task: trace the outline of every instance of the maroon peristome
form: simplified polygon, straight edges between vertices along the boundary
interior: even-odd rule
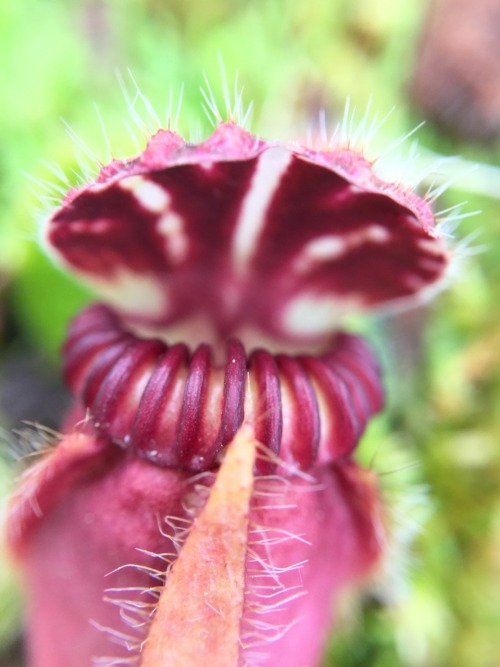
[[[159,589],[180,561],[180,595],[192,587],[201,612],[195,617],[204,637],[203,614],[212,614],[210,621],[232,618],[232,587],[238,580],[241,614],[222,632],[239,654],[236,661],[208,640],[188,664],[181,653],[176,665],[220,664],[300,667],[318,665],[331,619],[331,603],[346,585],[371,575],[386,550],[386,524],[375,476],[356,464],[353,452],[368,422],[384,403],[380,369],[370,349],[359,337],[337,332],[338,316],[349,310],[382,307],[426,296],[446,274],[450,254],[436,230],[429,203],[401,187],[377,179],[369,162],[350,149],[319,151],[259,139],[232,123],[221,123],[208,140],[192,145],[171,131],[158,131],[140,157],[104,166],[94,182],[71,190],[48,222],[45,239],[58,260],[98,290],[103,303],[88,307],[71,322],[63,353],[64,377],[76,399],[60,444],[27,474],[14,500],[8,525],[11,548],[23,565],[28,584],[28,650],[31,667],[86,667],[107,654],[109,636],[122,642],[110,664],[129,664],[132,658],[145,667],[158,667],[142,649],[158,620]],[[238,472],[229,503],[222,502],[223,468],[245,458],[233,448],[252,442],[251,481],[242,485]],[[174,593],[160,602],[168,610],[170,636],[188,639],[193,625],[174,613],[186,601]],[[239,507],[241,521],[227,552],[228,523]],[[211,598],[199,582],[202,570],[205,584],[223,582]],[[124,619],[140,637],[130,641]],[[176,521],[183,527],[187,542],[179,541]]]
[[[383,182],[374,175],[371,164],[353,150],[315,151],[296,146],[265,142],[231,123],[222,123],[208,140],[198,145],[188,144],[171,131],[159,131],[150,141],[145,152],[136,160],[116,161],[103,169],[94,183],[71,190],[48,224],[47,239],[51,248],[70,269],[95,286],[125,318],[139,324],[169,327],[187,325],[198,342],[229,337],[248,338],[247,330],[277,341],[326,344],[342,313],[402,301],[433,288],[444,275],[449,259],[446,247],[433,228],[434,219],[427,202],[401,187]]]
[[[240,341],[228,340],[225,363],[215,364],[210,346],[202,343],[191,353],[185,344],[169,346],[157,339],[142,339],[123,328],[117,316],[105,306],[95,305],[83,311],[72,323],[64,350],[64,376],[70,388],[92,418],[96,431],[105,434],[115,443],[161,465],[194,471],[210,469],[217,464],[217,455],[233,438],[243,422],[253,426],[257,439],[283,460],[307,471],[315,462],[323,463],[346,457],[354,449],[370,417],[381,409],[382,399],[378,365],[366,344],[358,337],[342,334],[335,336],[328,351],[320,356],[272,354],[263,349],[254,349],[248,357]]]

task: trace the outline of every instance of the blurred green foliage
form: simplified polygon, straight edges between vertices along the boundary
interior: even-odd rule
[[[47,201],[40,204],[33,192],[43,192],[43,180],[56,181],[44,161],[56,161],[74,183],[73,170],[79,170],[60,116],[105,160],[106,147],[95,102],[116,155],[131,155],[137,150],[126,126],[130,119],[117,80],[117,69],[133,96],[134,86],[126,71],[129,67],[156,111],[166,108],[170,92],[175,100],[185,84],[179,129],[197,137],[207,135],[211,126],[202,111],[199,88],[205,71],[217,95],[221,87],[219,53],[231,82],[237,70],[247,99],[255,102],[253,129],[267,136],[305,140],[306,127],[323,107],[333,126],[341,117],[347,95],[356,108],[364,109],[373,95],[372,114],[383,114],[397,105],[376,138],[382,147],[421,121],[406,97],[424,6],[419,0],[396,3],[386,0],[249,0],[129,0],[28,0],[0,4],[0,332],[0,368],[13,349],[35,349],[56,376],[59,347],[68,318],[91,296],[47,261],[37,241]],[[388,411],[370,429],[360,451],[361,460],[380,471],[383,488],[392,509],[396,548],[388,557],[387,573],[361,602],[347,599],[324,665],[342,667],[492,667],[499,664],[494,640],[500,633],[500,410],[500,276],[499,201],[467,193],[467,177],[437,202],[442,209],[468,199],[467,210],[482,209],[480,216],[464,220],[457,233],[460,238],[479,228],[484,251],[465,260],[450,290],[414,315],[365,320],[360,326],[369,329],[384,358],[389,387]],[[439,154],[460,153],[482,164],[498,162],[499,147],[482,148],[446,138],[430,125],[419,132],[419,140],[427,150]],[[6,568],[2,564],[0,582],[0,646],[7,647],[19,629],[19,606]],[[14,475],[6,463],[0,470],[2,478]]]

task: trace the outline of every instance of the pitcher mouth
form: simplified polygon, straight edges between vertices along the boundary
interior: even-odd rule
[[[242,424],[250,424],[258,441],[285,462],[307,471],[312,465],[349,457],[371,416],[382,408],[383,400],[379,367],[368,345],[358,337],[342,333],[334,335],[329,346],[322,354],[273,354],[261,347],[248,352],[238,339],[228,339],[223,363],[215,362],[211,346],[202,343],[191,351],[185,343],[170,345],[159,339],[141,338],[124,325],[116,314],[105,305],[91,305],[72,321],[64,348],[64,377],[81,407],[86,410],[96,431],[114,443],[160,465],[195,471],[209,470],[217,465],[219,457]],[[260,472],[269,472],[269,463],[259,461]]]

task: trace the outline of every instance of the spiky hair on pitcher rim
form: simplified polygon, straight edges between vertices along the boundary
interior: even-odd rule
[[[294,190],[279,187],[282,180],[293,178],[318,181],[329,176],[330,182],[311,204],[321,208],[326,194],[334,192],[350,206],[349,189],[392,205],[389,215],[413,218],[405,223],[407,230],[412,226],[421,228],[417,235],[398,238],[379,219],[359,227],[349,234],[325,227],[300,238],[296,232],[296,246],[278,266],[274,278],[285,269],[303,283],[308,273],[328,273],[328,258],[332,272],[341,273],[353,263],[345,255],[359,255],[355,273],[360,274],[359,263],[384,262],[385,276],[375,273],[361,285],[351,285],[347,291],[341,286],[334,295],[312,280],[306,292],[292,291],[279,294],[288,308],[275,330],[259,330],[259,336],[265,334],[282,342],[288,337],[296,343],[310,344],[324,337],[345,313],[360,310],[395,310],[428,300],[449,282],[456,253],[451,251],[446,225],[467,215],[448,208],[443,215],[432,213],[431,207],[442,188],[419,198],[406,184],[381,179],[376,175],[380,160],[362,157],[367,146],[354,146],[347,135],[355,124],[355,110],[351,112],[348,104],[339,130],[328,137],[325,120],[321,118],[314,149],[297,144],[262,140],[242,129],[235,121],[249,119],[243,108],[241,92],[235,85],[233,103],[227,85],[223,88],[229,121],[218,110],[214,94],[207,84],[205,102],[214,117],[216,128],[213,136],[198,144],[186,142],[172,130],[159,130],[150,136],[146,149],[138,159],[115,159],[106,168],[71,130],[72,138],[78,141],[80,149],[95,160],[99,168],[97,175],[86,174],[81,183],[72,188],[62,203],[63,208],[107,188],[130,198],[132,204],[144,204],[142,214],[158,213],[156,222],[149,222],[157,231],[153,245],[166,247],[171,256],[159,261],[157,276],[139,275],[137,268],[129,273],[125,262],[108,266],[106,279],[88,267],[80,267],[83,278],[137,325],[152,326],[154,333],[190,319],[189,308],[183,313],[168,311],[165,301],[169,285],[163,279],[175,263],[182,264],[189,251],[189,241],[199,235],[199,230],[193,229],[181,234],[179,228],[193,223],[188,214],[179,211],[187,197],[171,183],[169,171],[190,169],[190,178],[205,170],[206,187],[225,187],[223,179],[247,179],[248,188],[242,181],[239,199],[227,205],[240,207],[239,221],[226,222],[232,227],[232,244],[226,239],[227,249],[235,255],[233,263],[252,260],[251,251],[258,251],[259,234],[268,238],[265,216],[272,202]],[[239,324],[241,310],[256,306],[244,300],[229,306],[215,325],[219,335]],[[80,249],[83,236],[103,231],[107,221],[102,217],[85,229],[83,212],[79,219],[72,219]],[[129,98],[128,105],[142,133],[146,127],[136,119],[139,100],[158,126],[161,122],[135,83],[135,98]],[[358,131],[354,130],[356,141],[367,143],[382,122],[368,123],[370,103]],[[223,169],[232,161],[241,170],[248,166],[245,175],[222,173],[218,183],[209,183],[207,173]],[[64,264],[68,264],[65,254],[51,238],[48,251]],[[384,282],[393,286],[384,293],[365,295],[365,288],[374,290]],[[129,300],[136,299],[128,313],[121,302],[126,287]],[[300,197],[302,218],[311,226],[310,213]],[[205,249],[207,259],[215,247],[221,252],[220,238]],[[263,264],[257,261],[249,272],[257,276]],[[147,301],[145,294],[151,298],[150,312],[139,312]],[[130,233],[130,226],[121,220],[121,233]],[[277,248],[262,250],[262,262],[272,252]],[[329,214],[339,219],[346,213],[340,209]],[[303,331],[304,321],[311,321],[312,331]],[[405,227],[398,221],[393,224],[397,234]],[[261,310],[261,321],[268,317],[264,306]],[[162,171],[167,181],[155,182]],[[59,169],[52,165],[53,174],[62,177]],[[225,294],[222,301],[231,301],[233,295]],[[212,206],[214,200],[208,196],[204,203]],[[384,257],[383,245],[390,247],[390,251]],[[45,225],[45,242],[51,233]],[[406,263],[408,268],[398,269],[397,264]],[[360,249],[372,251],[363,257]],[[200,191],[190,193],[200,199]],[[332,280],[330,275],[320,281]]]
[[[424,199],[432,202],[477,166],[462,160],[450,171],[449,162],[457,163],[458,157],[437,155],[426,149],[421,151],[416,140],[409,141],[425,124],[424,120],[402,135],[392,139],[388,134],[389,145],[379,149],[372,146],[396,110],[395,105],[382,115],[374,110],[374,96],[370,95],[364,110],[353,105],[349,96],[339,119],[332,124],[323,108],[319,111],[317,119],[311,119],[301,136],[290,130],[285,143],[304,145],[316,150],[330,150],[349,148],[362,154],[372,165],[375,172],[381,171],[380,177],[397,183],[403,189],[415,189],[426,184]],[[42,160],[41,163],[51,175],[50,179],[37,178],[29,174],[24,174],[36,185],[36,194],[47,212],[60,203],[70,187],[90,184],[97,175],[101,167],[115,159],[124,160],[130,158],[129,154],[120,154],[120,148],[112,144],[98,105],[93,103],[103,142],[93,148],[65,118],[60,118],[73,145],[73,154],[78,167],[67,173],[56,160]],[[118,70],[117,79],[126,107],[126,115],[119,119],[126,137],[130,138],[137,153],[144,149],[144,141],[149,140],[158,130],[167,129],[178,133],[185,87],[181,82],[177,92],[170,86],[164,113],[159,113],[141,89],[132,71],[128,68],[126,77]],[[232,122],[247,130],[252,131],[254,105],[252,101],[245,105],[243,97],[244,89],[237,72],[231,85],[223,63],[220,59],[220,84],[213,86],[204,71],[204,83],[200,88],[200,107],[209,123],[214,128],[222,122]],[[459,209],[468,202],[435,212],[435,219],[443,227],[449,218],[454,227],[462,219],[479,212],[461,214]],[[187,142],[200,143],[204,137],[199,117],[190,117],[187,121]],[[395,154],[395,159],[385,164],[388,154]]]

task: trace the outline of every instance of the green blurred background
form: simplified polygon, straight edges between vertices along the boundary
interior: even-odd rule
[[[340,667],[491,667],[500,665],[500,556],[500,409],[500,287],[499,158],[500,90],[499,54],[476,35],[478,62],[474,65],[471,29],[463,34],[450,18],[438,24],[436,9],[419,0],[249,0],[27,0],[0,3],[0,425],[4,430],[0,472],[1,497],[6,497],[20,468],[12,462],[12,429],[19,428],[23,419],[55,427],[69,400],[59,380],[58,351],[68,318],[91,297],[46,261],[37,241],[44,212],[43,181],[57,182],[47,163],[56,162],[74,183],[79,167],[61,117],[106,161],[106,143],[101,130],[100,113],[116,156],[138,152],[126,126],[132,123],[118,80],[121,76],[132,98],[135,93],[128,67],[160,117],[185,84],[179,130],[192,136],[206,137],[211,127],[201,107],[205,72],[220,101],[222,59],[231,86],[238,70],[246,101],[255,103],[251,129],[267,137],[306,141],[307,129],[324,108],[330,126],[341,120],[347,97],[359,120],[370,102],[370,118],[383,116],[396,105],[375,138],[375,153],[414,128],[423,119],[430,121],[416,134],[421,147],[412,161],[407,162],[414,136],[386,159],[387,168],[397,175],[426,169],[436,156],[461,155],[463,159],[439,164],[422,183],[423,190],[450,175],[455,181],[435,204],[440,210],[465,201],[463,212],[482,211],[462,221],[455,234],[459,241],[473,234],[449,289],[431,304],[406,314],[362,318],[353,323],[375,342],[383,358],[389,393],[387,412],[372,425],[360,449],[359,460],[378,469],[390,511],[394,542],[385,571],[361,599],[352,595],[343,600],[339,625],[324,664]],[[21,600],[6,558],[0,563],[0,666],[20,666]],[[498,1],[441,1],[434,4],[472,12],[465,24],[500,31]],[[442,51],[451,37],[468,52],[462,64],[450,45],[448,57]],[[451,76],[438,71],[446,56],[450,59]],[[147,120],[147,108],[138,100],[136,110]],[[143,146],[147,135],[137,132]]]

